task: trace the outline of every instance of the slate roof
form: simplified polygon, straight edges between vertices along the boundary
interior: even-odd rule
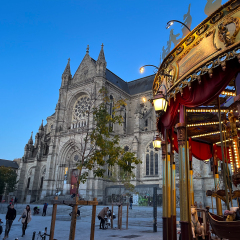
[[[153,82],[154,80],[155,74],[151,75],[138,79],[128,82],[125,81],[112,72],[108,69],[106,69],[106,79],[110,82],[124,91],[129,94],[132,95],[148,91],[152,89]],[[96,59],[95,61],[93,58],[91,58],[94,63],[96,63]]]
[[[153,82],[155,77],[155,74],[138,79],[128,82],[126,82],[116,75],[110,71],[111,70],[106,69],[106,77],[108,81],[109,81],[127,93],[131,95],[132,95],[148,91],[152,89]]]
[[[0,166],[11,167],[11,168],[18,169],[19,168],[18,164],[14,161],[8,160],[0,159]]]
[[[131,95],[132,95],[148,91],[152,89],[153,82],[155,77],[155,74],[138,79],[134,80],[127,83],[128,85],[129,91]]]
[[[127,93],[130,94],[128,86],[128,83],[123,80],[119,77],[110,71],[111,70],[106,69],[106,77],[108,81],[109,81]]]

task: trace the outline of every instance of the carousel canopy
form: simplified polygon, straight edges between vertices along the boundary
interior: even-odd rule
[[[192,154],[199,159],[204,160],[208,159],[213,156],[214,152],[213,145],[216,144],[215,149],[220,141],[219,118],[218,112],[220,102],[221,120],[224,126],[222,131],[225,135],[224,139],[227,147],[228,142],[232,137],[231,133],[227,133],[232,126],[229,120],[235,118],[236,127],[238,131],[238,121],[236,116],[238,116],[237,103],[240,92],[240,62],[240,1],[231,0],[222,6],[194,29],[170,52],[161,65],[155,77],[153,85],[153,95],[154,97],[166,88],[166,92],[168,103],[167,111],[159,117],[158,124],[158,130],[164,134],[165,130],[174,128],[177,123],[185,123],[187,130],[187,136],[192,140]],[[218,156],[221,160],[220,150]],[[175,144],[175,150],[177,150],[177,144]],[[186,111],[182,112],[184,106]]]

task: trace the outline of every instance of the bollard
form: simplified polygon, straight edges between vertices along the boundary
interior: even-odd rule
[[[35,239],[36,232],[34,231],[33,233],[32,240],[36,240]],[[17,237],[17,239],[18,239],[18,238]],[[15,238],[15,240],[16,240],[16,239]]]

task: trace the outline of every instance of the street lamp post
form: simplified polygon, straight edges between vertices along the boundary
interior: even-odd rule
[[[189,32],[191,32],[190,28],[185,24],[183,22],[176,20],[171,20],[167,23],[166,28],[166,29],[170,28],[173,24],[175,22],[177,22],[181,24],[189,30]]]
[[[153,67],[158,70],[159,68],[157,66],[153,65],[143,65],[140,69],[140,73],[143,73],[144,71],[144,67],[149,66]]]

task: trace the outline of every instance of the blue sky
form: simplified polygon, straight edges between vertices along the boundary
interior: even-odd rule
[[[75,1],[59,0],[49,0],[21,1],[11,0],[2,2],[0,12],[0,54],[1,82],[0,107],[1,111],[0,126],[0,158],[12,160],[23,156],[24,148],[33,130],[34,137],[43,119],[45,124],[48,116],[54,113],[61,82],[61,76],[67,63],[67,59],[71,57],[71,70],[73,75],[83,58],[88,44],[90,45],[90,56],[96,60],[103,42],[107,64],[107,68],[126,81],[130,81],[153,73],[153,69],[148,68],[142,76],[139,72],[139,68],[145,64],[159,64],[161,50],[168,40],[170,30],[165,29],[166,23],[170,20],[175,19],[183,21],[183,16],[187,11],[191,2],[192,29],[198,25],[206,16],[203,10],[208,0],[182,1],[174,0],[170,1],[156,0],[82,0]],[[181,33],[181,24],[173,24],[174,33]]]

